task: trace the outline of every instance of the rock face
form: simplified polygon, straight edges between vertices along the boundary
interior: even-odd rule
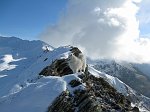
[[[63,76],[67,74],[72,74],[73,73],[71,69],[69,67],[66,59],[58,59],[60,60],[56,60],[53,62],[52,63],[50,66],[48,66],[42,70],[39,74],[39,75],[50,76],[48,75],[55,76]]]
[[[103,79],[101,78],[97,78],[89,74],[88,75],[84,74],[78,76],[81,78],[81,81],[79,81],[73,80],[69,83],[72,88],[78,87],[79,85],[84,83],[86,84],[86,88],[84,90],[80,89],[75,89],[72,94],[69,90],[64,91],[61,95],[57,97],[53,103],[49,106],[48,111],[49,112],[139,112],[139,109],[136,107],[132,108],[131,105],[131,103],[126,97],[119,93],[112,87]]]
[[[102,78],[98,78],[94,76],[88,72],[88,68],[87,67],[85,72],[78,75],[78,80],[76,79],[72,80],[68,83],[69,87],[66,91],[62,92],[53,102],[48,108],[47,112],[139,112],[139,109],[136,107],[131,107],[131,103],[125,96],[120,93],[119,93]],[[49,76],[47,75],[56,76],[62,76],[67,75],[72,73],[72,70],[71,70],[66,62],[66,59],[58,59],[60,60],[56,60],[50,65],[43,69],[39,75],[40,75]],[[74,55],[78,56],[79,52],[80,54],[82,52],[77,48],[72,47],[71,52],[75,54]],[[80,88],[83,84],[84,86],[84,88]]]

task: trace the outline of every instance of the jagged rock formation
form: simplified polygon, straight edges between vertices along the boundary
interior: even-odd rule
[[[71,91],[68,89],[60,94],[60,96],[58,96],[48,108],[47,112],[139,112],[139,109],[136,107],[131,107],[131,103],[125,96],[120,93],[119,93],[102,78],[98,78],[89,73],[87,69],[86,68],[86,72],[79,75],[78,76],[80,80],[71,80],[69,83],[69,84],[73,91]],[[44,68],[40,74],[41,75],[42,75],[49,76],[47,75],[56,76],[62,76],[67,75],[72,73],[72,71],[69,67],[66,61],[66,59],[58,59],[60,60],[55,60],[51,65]],[[79,52],[80,54],[82,52],[77,48],[72,47],[71,52],[75,54],[74,55],[78,56]],[[80,85],[84,85],[85,88],[84,89],[79,87]]]
[[[49,106],[48,111],[49,112],[139,112],[139,109],[136,107],[132,108],[131,106],[131,102],[124,96],[120,93],[119,93],[112,87],[103,79],[101,78],[97,78],[89,74],[88,75],[84,74],[83,74],[79,76],[82,80],[82,81],[73,80],[68,84],[70,84],[72,88],[74,88],[84,83],[86,84],[86,88],[84,90],[80,89],[75,89],[72,94],[69,90],[64,91],[61,95],[57,97],[53,103]]]
[[[53,62],[52,63],[50,66],[48,66],[42,70],[39,74],[39,75],[50,76],[48,75],[55,76],[63,76],[67,74],[72,74],[73,73],[71,69],[69,67],[66,59],[58,59],[60,60],[56,60]]]

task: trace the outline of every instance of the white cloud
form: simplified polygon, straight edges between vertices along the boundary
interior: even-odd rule
[[[139,23],[136,18],[136,15],[139,9],[137,5],[142,0],[85,0],[69,0],[67,10],[64,15],[60,19],[60,20],[57,24],[46,29],[41,35],[41,39],[49,43],[54,46],[67,45],[75,45],[81,47],[86,53],[86,54],[92,58],[114,58],[131,61],[138,62],[150,62],[150,52],[145,51],[145,48],[150,48],[149,39],[139,38]],[[143,40],[145,44],[143,44]]]

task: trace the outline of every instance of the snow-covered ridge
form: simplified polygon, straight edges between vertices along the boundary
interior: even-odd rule
[[[46,76],[48,77],[39,76],[39,74],[42,70],[43,69],[50,64],[56,59],[58,59],[67,58],[70,52],[70,47],[64,46],[65,47],[54,48],[43,42],[39,41],[29,41],[23,40],[16,38],[8,38],[0,37],[0,68],[4,68],[0,70],[0,108],[2,112],[11,112],[9,111],[16,112],[44,112],[46,111],[48,107],[61,92],[66,90],[67,89],[72,89],[68,86],[68,82],[69,82],[74,79],[78,79],[77,74],[72,74],[65,76],[61,77],[55,76]],[[133,90],[117,78],[100,72],[94,69],[93,67],[89,67],[89,72],[93,75],[97,77],[102,77],[106,80],[115,88],[120,92],[121,92],[126,95],[128,95],[131,93],[135,95],[135,91]],[[147,100],[149,100],[144,97],[140,97],[142,98],[140,99],[145,98],[147,102]],[[143,106],[143,102],[139,102],[142,104]],[[128,87],[129,91],[127,89]]]
[[[89,67],[89,72],[95,76],[96,77],[102,77],[104,79],[119,92],[125,95],[126,96],[130,96],[128,97],[134,98],[130,100],[134,100],[134,105],[138,106],[140,109],[140,111],[147,111],[147,107],[148,108],[150,109],[150,98],[146,97],[141,94],[139,94],[134,90],[123,82],[121,81],[116,77],[111,76],[107,74],[106,74],[103,72],[98,71],[92,67]]]

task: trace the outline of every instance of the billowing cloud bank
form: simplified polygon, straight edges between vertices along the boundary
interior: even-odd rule
[[[141,0],[69,0],[68,4],[67,9],[63,16],[62,16],[57,24],[48,28],[41,34],[40,38],[43,40],[56,47],[62,45],[72,45],[79,46],[86,54],[92,58],[110,58],[129,61],[134,62],[150,62],[150,40],[146,38],[139,38],[139,23],[136,18],[136,15],[139,9],[137,5],[139,4]]]

